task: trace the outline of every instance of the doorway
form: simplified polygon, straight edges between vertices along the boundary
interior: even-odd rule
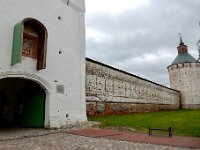
[[[5,78],[0,80],[0,126],[5,127],[13,126],[22,127],[44,127],[45,109],[45,102],[46,94],[44,90],[40,85],[33,81],[20,78]]]

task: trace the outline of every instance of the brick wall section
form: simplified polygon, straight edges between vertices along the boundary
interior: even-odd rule
[[[199,93],[200,87],[200,63],[182,63],[184,64],[180,64],[172,65],[168,67],[170,82],[170,87],[174,89],[179,90],[181,93],[181,104],[182,108],[200,109],[200,91]]]
[[[163,86],[136,76],[129,73],[125,72],[104,64],[97,62],[86,57],[86,93],[87,113],[88,115],[103,114],[119,114],[139,112],[144,112],[165,110],[172,109],[179,109],[179,92]]]

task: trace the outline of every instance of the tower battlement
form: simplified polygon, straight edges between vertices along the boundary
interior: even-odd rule
[[[200,67],[200,63],[198,62],[192,63],[194,62],[190,63],[185,62],[187,63],[178,64],[174,64],[167,67],[169,71],[177,69],[187,68],[191,68]]]

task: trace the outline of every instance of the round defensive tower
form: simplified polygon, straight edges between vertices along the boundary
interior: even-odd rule
[[[177,46],[178,54],[172,63],[172,64],[167,67],[168,68],[170,83],[170,87],[173,89],[180,91],[181,101],[180,107],[183,108],[196,109],[200,109],[200,91],[199,93],[200,87],[200,62],[198,61],[188,53],[188,50],[187,45],[184,44],[180,35],[180,43],[178,47]]]

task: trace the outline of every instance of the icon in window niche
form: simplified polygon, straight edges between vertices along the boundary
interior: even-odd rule
[[[37,56],[37,50],[38,38],[34,36],[24,33],[23,42],[22,51],[22,55],[25,56],[33,58],[35,58],[36,60]]]
[[[30,55],[31,55],[31,53],[33,50],[33,41],[26,38],[24,38],[23,45],[23,49],[25,54]]]

